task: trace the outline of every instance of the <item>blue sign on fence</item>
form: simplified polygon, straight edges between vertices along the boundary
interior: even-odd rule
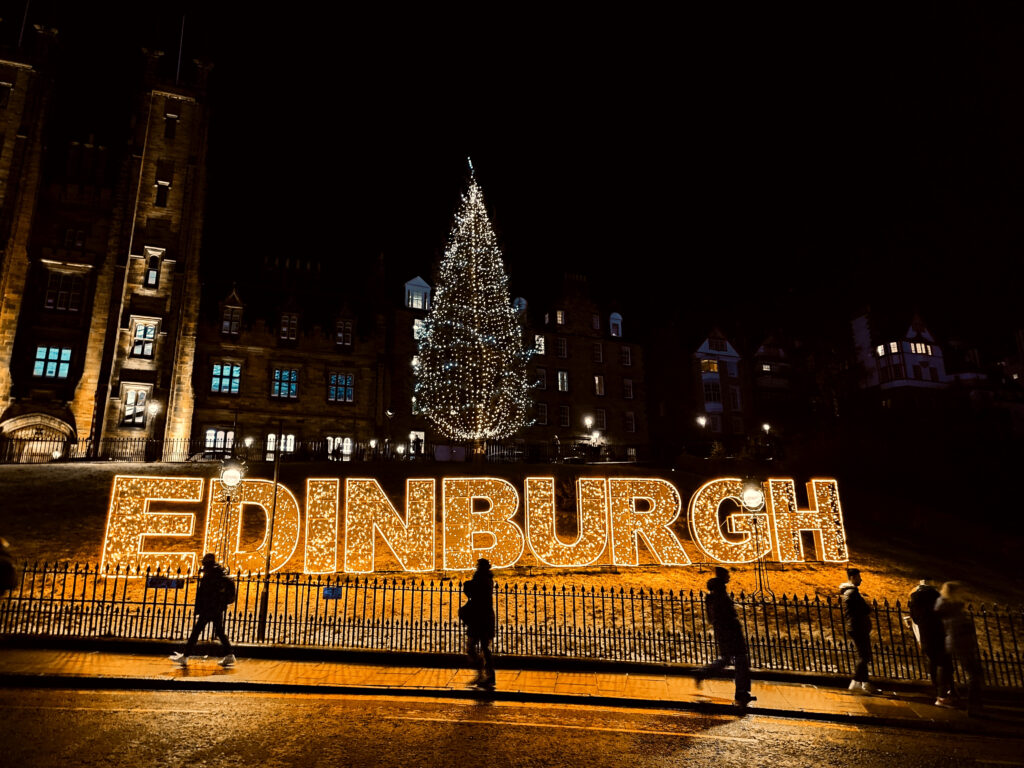
[[[147,577],[146,585],[148,588],[161,589],[179,589],[185,587],[186,579],[171,578],[164,576],[152,575]]]
[[[338,586],[328,586],[323,588],[323,600],[336,600],[342,598],[342,588]]]

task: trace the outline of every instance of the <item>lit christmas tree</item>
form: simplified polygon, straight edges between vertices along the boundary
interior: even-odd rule
[[[483,196],[470,164],[470,180],[458,211],[440,267],[432,304],[420,334],[415,402],[439,433],[451,440],[473,440],[476,452],[482,452],[486,440],[507,438],[526,425],[530,400],[526,372],[528,353],[524,350],[519,315],[512,306],[501,253],[484,205]]]

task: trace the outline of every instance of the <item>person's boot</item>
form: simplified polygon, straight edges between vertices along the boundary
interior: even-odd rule
[[[219,665],[225,668],[232,667],[236,662],[236,656],[232,653],[225,656],[219,663]]]
[[[176,665],[183,668],[187,668],[187,657],[181,652],[175,652],[169,656],[169,659]]]

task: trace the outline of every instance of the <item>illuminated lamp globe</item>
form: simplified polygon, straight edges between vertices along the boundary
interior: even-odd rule
[[[764,506],[765,500],[763,491],[759,488],[753,485],[749,485],[742,490],[741,498],[741,502],[744,507],[749,510],[756,510],[760,509]]]
[[[242,479],[243,475],[241,467],[236,464],[230,464],[225,466],[221,473],[221,483],[227,488],[232,490],[238,487]]]

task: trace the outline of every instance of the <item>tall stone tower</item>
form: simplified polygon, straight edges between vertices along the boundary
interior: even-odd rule
[[[28,245],[41,181],[43,145],[43,129],[52,84],[49,64],[52,45],[56,32],[36,26],[25,48],[9,51],[0,50],[0,414],[5,414],[12,402],[12,368],[14,344],[29,271]],[[67,429],[59,429],[51,434],[67,437]],[[6,426],[16,429],[19,423],[13,422]]]
[[[80,425],[96,403],[94,438],[140,437],[163,438],[165,458],[185,450],[190,436],[193,404],[192,379],[200,295],[199,258],[204,213],[208,132],[207,84],[210,66],[196,61],[185,84],[176,77],[169,83],[159,77],[161,53],[147,50],[144,86],[136,109],[130,147],[116,203],[105,273],[99,276],[86,366],[72,407]]]

